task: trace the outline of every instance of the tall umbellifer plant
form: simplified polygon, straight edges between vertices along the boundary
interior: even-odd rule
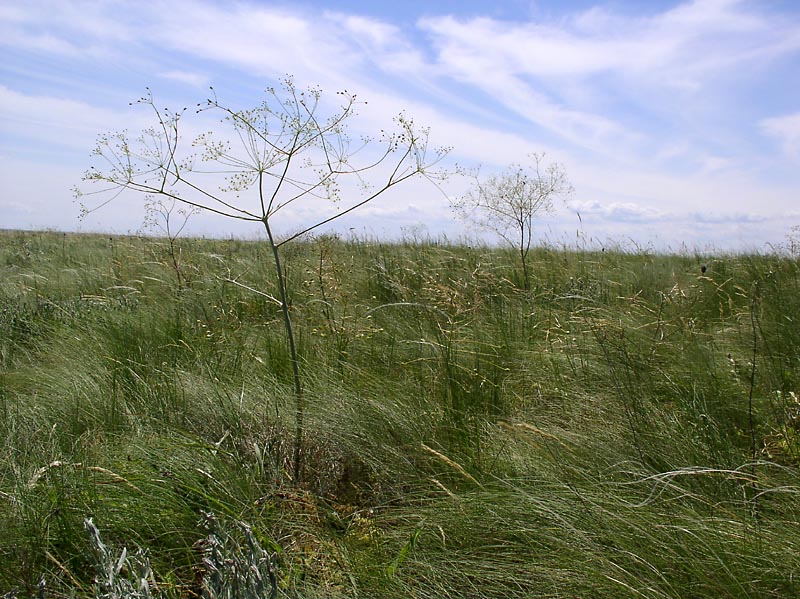
[[[102,195],[94,206],[83,205],[84,212],[94,211],[125,191],[140,193],[148,199],[161,198],[224,217],[263,227],[274,261],[278,295],[284,323],[293,374],[295,405],[295,434],[293,452],[293,474],[296,482],[301,479],[305,405],[300,362],[297,352],[281,252],[284,245],[367,204],[394,187],[415,177],[440,178],[443,172],[433,170],[448,150],[429,148],[428,129],[417,127],[412,119],[403,114],[395,117],[393,130],[381,130],[376,137],[358,136],[355,140],[347,132],[359,102],[353,93],[339,92],[335,101],[329,102],[318,88],[299,89],[291,78],[284,79],[279,87],[266,89],[265,99],[253,108],[238,110],[221,101],[213,90],[210,98],[197,105],[196,114],[215,112],[221,116],[217,130],[187,140],[182,134],[187,108],[177,112],[157,107],[150,91],[135,103],[150,108],[156,123],[133,138],[125,131],[100,135],[94,153],[97,164],[86,171],[83,180],[103,187],[90,193],[77,188],[76,196]],[[295,232],[279,239],[275,229],[276,221],[302,204],[329,201],[340,204],[333,215],[302,224]]]

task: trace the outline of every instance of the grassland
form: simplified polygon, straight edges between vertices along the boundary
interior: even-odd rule
[[[276,284],[265,246],[236,240],[179,240],[174,255],[162,239],[5,231],[0,236],[0,592],[32,593],[44,574],[47,597],[102,595],[85,519],[92,518],[108,548],[145,549],[153,571],[149,593],[162,597],[201,594],[208,514],[228,533],[229,565],[260,550],[277,554],[275,573],[280,597],[448,598],[463,597],[703,598],[800,596],[800,263],[791,257],[774,255],[707,256],[541,249],[531,253],[531,289],[522,291],[522,273],[511,251],[425,242],[390,244],[323,237],[287,247],[286,267],[307,402],[303,484],[291,481],[292,377],[279,305],[230,281],[272,294]]]

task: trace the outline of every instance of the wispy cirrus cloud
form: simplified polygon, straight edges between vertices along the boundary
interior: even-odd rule
[[[691,128],[702,119],[691,116],[712,104],[722,109],[730,100],[714,81],[732,75],[747,77],[747,69],[800,50],[800,24],[796,17],[780,23],[771,15],[762,15],[754,5],[735,0],[696,0],[649,16],[629,16],[601,7],[547,21],[511,22],[482,17],[465,19],[450,16],[421,19],[419,24],[429,35],[436,52],[435,68],[442,74],[480,89],[501,105],[569,142],[595,150],[622,153],[658,152],[652,147],[661,141],[648,138],[646,131],[659,123],[674,137],[678,127],[691,136]]]
[[[204,87],[208,86],[210,79],[207,75],[197,72],[182,70],[171,70],[159,73],[159,77],[170,80],[186,84],[193,87]]]
[[[107,60],[120,56],[121,45],[135,41],[135,29],[140,24],[138,18],[119,18],[124,7],[111,3],[104,5],[83,1],[49,2],[41,0],[32,0],[22,5],[0,7],[0,47],[26,50],[80,60]]]
[[[401,28],[373,18],[330,12],[326,16],[337,28],[342,37],[348,37],[351,43],[360,50],[359,54],[383,72],[418,75],[426,70],[427,65],[421,49],[413,45]]]
[[[0,147],[8,147],[14,139],[24,138],[30,141],[24,145],[17,143],[13,144],[18,153],[25,148],[30,148],[33,142],[38,142],[42,155],[57,149],[80,149],[83,155],[87,155],[98,132],[104,129],[120,128],[125,121],[134,126],[146,123],[144,119],[132,119],[122,110],[115,110],[96,106],[88,102],[55,96],[22,93],[0,85],[0,132],[5,141],[0,143]]]
[[[546,22],[506,22],[483,17],[464,20],[451,16],[421,19],[420,26],[430,33],[439,52],[439,62],[453,74],[470,72],[468,61],[477,59],[517,75],[530,75],[543,78],[584,77],[605,73],[629,74],[647,78],[665,86],[703,83],[692,78],[724,68],[738,68],[748,61],[757,60],[796,50],[800,45],[800,37],[791,21],[781,24],[758,13],[740,0],[696,0],[651,16],[624,16],[603,8],[594,8],[563,19]]]

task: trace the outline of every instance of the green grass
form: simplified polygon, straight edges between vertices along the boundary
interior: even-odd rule
[[[83,521],[91,517],[112,555],[144,549],[160,596],[190,596],[199,590],[207,514],[230,526],[221,543],[246,563],[248,542],[276,555],[279,597],[648,597],[788,597],[800,594],[800,399],[800,263],[779,255],[700,256],[538,249],[530,253],[531,289],[523,292],[521,271],[511,251],[431,242],[395,244],[324,237],[287,247],[286,267],[308,407],[302,486],[291,483],[293,420],[292,372],[278,305],[225,281],[226,277],[274,295],[274,275],[264,245],[236,240],[178,240],[183,261],[180,285],[162,240],[52,233],[0,232],[0,531],[0,593],[16,588],[30,595],[44,574],[48,596],[93,596],[95,552]]]

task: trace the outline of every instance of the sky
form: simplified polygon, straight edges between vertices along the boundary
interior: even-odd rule
[[[192,0],[129,2],[114,0],[0,1],[0,228],[127,233],[141,230],[144,215],[143,198],[127,194],[82,219],[71,188],[82,183],[98,133],[126,129],[133,133],[153,124],[150,112],[129,104],[150,88],[159,105],[179,109],[206,100],[210,86],[231,105],[242,109],[260,103],[264,90],[289,73],[299,87],[319,86],[328,96],[346,88],[368,102],[353,120],[354,133],[375,134],[402,111],[430,128],[431,143],[452,148],[445,164],[476,168],[485,176],[516,164],[528,164],[532,153],[544,153],[546,161],[562,165],[575,191],[557,202],[556,212],[537,221],[537,242],[698,251],[765,251],[782,243],[800,221],[800,3],[793,0],[596,1],[592,0],[461,0],[381,2],[299,0],[223,2]],[[390,238],[414,234],[458,240],[476,234],[452,212],[450,201],[470,191],[470,179],[454,176],[439,187],[415,180],[336,222],[336,231]],[[190,234],[258,236],[259,227],[205,214],[191,218]],[[302,228],[330,208],[309,203],[283,215],[277,225],[286,234]],[[201,115],[187,130],[199,132],[216,125]]]

